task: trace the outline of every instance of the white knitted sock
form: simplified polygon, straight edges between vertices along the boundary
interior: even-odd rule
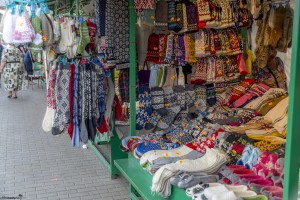
[[[235,194],[233,191],[229,191],[225,192],[221,192],[214,195],[213,196],[211,199],[212,200],[237,200],[239,199]]]
[[[144,153],[140,160],[140,165],[143,166],[149,162],[152,163],[153,161],[154,160],[161,157],[179,157],[187,154],[194,150],[186,146],[182,146],[180,147],[175,149],[169,150],[155,150]]]
[[[52,108],[47,107],[46,110],[46,112],[43,120],[42,127],[45,132],[47,132],[51,131],[51,130],[53,126],[54,118],[56,110]]]

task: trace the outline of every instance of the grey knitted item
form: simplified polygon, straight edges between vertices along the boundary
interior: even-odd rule
[[[194,85],[188,84],[185,87],[186,103],[186,104],[188,108],[191,108],[193,106],[194,106],[196,99],[194,88]]]
[[[164,90],[160,87],[154,87],[152,88],[151,89],[151,100],[152,108],[157,111],[161,116],[166,115],[166,112],[164,104]]]
[[[177,106],[177,100],[173,90],[172,87],[168,86],[169,87],[165,87],[163,88],[164,92],[164,99],[165,107],[168,108],[172,107]]]
[[[149,120],[146,123],[144,128],[147,130],[151,130],[155,128],[157,125],[157,124],[161,118],[161,116],[158,112],[154,110],[152,114],[149,116]]]
[[[182,110],[186,110],[186,98],[184,88],[183,86],[177,85],[179,86],[174,86],[173,88],[177,102],[177,105],[179,105],[181,109]]]
[[[161,120],[159,121],[158,126],[158,127],[162,129],[166,129],[171,125],[174,120],[176,116],[180,111],[180,107],[178,106],[174,107],[173,107],[167,110],[167,115],[163,116]]]
[[[69,98],[69,88],[70,74],[69,76],[70,71],[70,67],[69,65],[63,66],[64,65],[60,62],[58,68],[57,72],[56,83],[56,112],[54,118],[54,123],[52,129],[52,134],[54,135],[62,134],[67,127],[70,121]]]

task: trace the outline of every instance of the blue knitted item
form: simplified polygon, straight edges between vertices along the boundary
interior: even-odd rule
[[[136,129],[139,130],[143,129],[145,125],[145,124],[148,120],[150,115],[153,111],[151,102],[151,98],[150,89],[148,88],[140,88],[139,91],[139,112],[137,113],[136,120]]]
[[[140,144],[136,147],[136,151],[137,155],[141,157],[143,154],[149,151],[156,150],[161,150],[161,149],[160,145],[150,142],[144,142]]]

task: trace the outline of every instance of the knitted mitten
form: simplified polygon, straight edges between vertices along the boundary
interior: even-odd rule
[[[80,39],[77,51],[78,54],[82,54],[84,51],[86,46],[91,42],[91,37],[90,39],[88,27],[86,22],[82,23],[84,24],[80,24]]]
[[[148,88],[140,88],[139,91],[139,112],[137,113],[136,120],[136,126],[137,130],[140,130],[144,128],[145,124],[148,120],[149,116],[152,112],[151,98],[150,89]]]

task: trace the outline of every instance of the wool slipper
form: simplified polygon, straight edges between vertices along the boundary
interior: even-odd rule
[[[244,176],[240,176],[240,184],[244,185],[248,185],[250,181],[257,180],[262,180],[263,178],[261,176],[257,175],[242,175]]]
[[[208,188],[204,190],[203,195],[208,199],[212,199],[212,198],[215,194],[226,193],[224,192],[229,192],[229,191],[224,185],[220,185],[222,186],[219,186]],[[194,198],[193,196],[193,199],[200,199],[198,198]]]
[[[251,197],[246,197],[242,199],[246,200],[268,200],[268,197],[264,195],[258,195]]]
[[[241,165],[229,165],[231,166],[226,166],[223,168],[228,169],[234,171],[234,170],[239,169],[245,169],[245,166]]]
[[[225,185],[226,188],[231,191],[236,192],[243,191],[247,191],[248,187],[247,189],[247,186],[243,185]]]
[[[240,198],[251,197],[255,196],[258,194],[256,192],[247,190],[248,191],[234,191],[235,195]]]
[[[261,153],[259,149],[257,148],[253,148],[249,159],[248,160],[244,165],[247,169],[251,169],[253,166],[254,165],[257,163],[260,153]]]
[[[237,169],[233,171],[233,173],[239,176],[246,175],[252,175],[255,173],[251,170],[247,169]]]
[[[189,188],[196,185],[200,183],[200,184],[205,183],[212,183],[217,181],[216,176],[210,175],[192,175],[190,176],[182,179],[178,182],[177,186],[184,189]]]
[[[213,196],[211,199],[212,200],[237,200],[239,199],[235,194],[233,191],[228,191],[226,192],[218,193],[214,195]]]
[[[191,197],[195,194],[198,194],[204,192],[204,188],[205,189],[209,187],[213,187],[220,186],[223,184],[217,183],[209,183],[207,184],[199,184],[192,187],[186,189],[186,195],[190,197]]]
[[[249,159],[253,149],[253,147],[254,146],[250,145],[246,147],[245,147],[242,153],[242,155],[240,159],[238,159],[238,162],[237,160],[236,165],[244,165]]]
[[[261,188],[260,193],[264,195],[270,197],[268,198],[273,197],[282,197],[283,188],[276,186],[268,186]]]
[[[269,186],[273,185],[273,182],[269,180],[265,179],[261,180],[254,180],[249,182],[249,186],[250,190],[254,191],[258,193],[260,192],[261,188],[266,187],[264,186]]]

